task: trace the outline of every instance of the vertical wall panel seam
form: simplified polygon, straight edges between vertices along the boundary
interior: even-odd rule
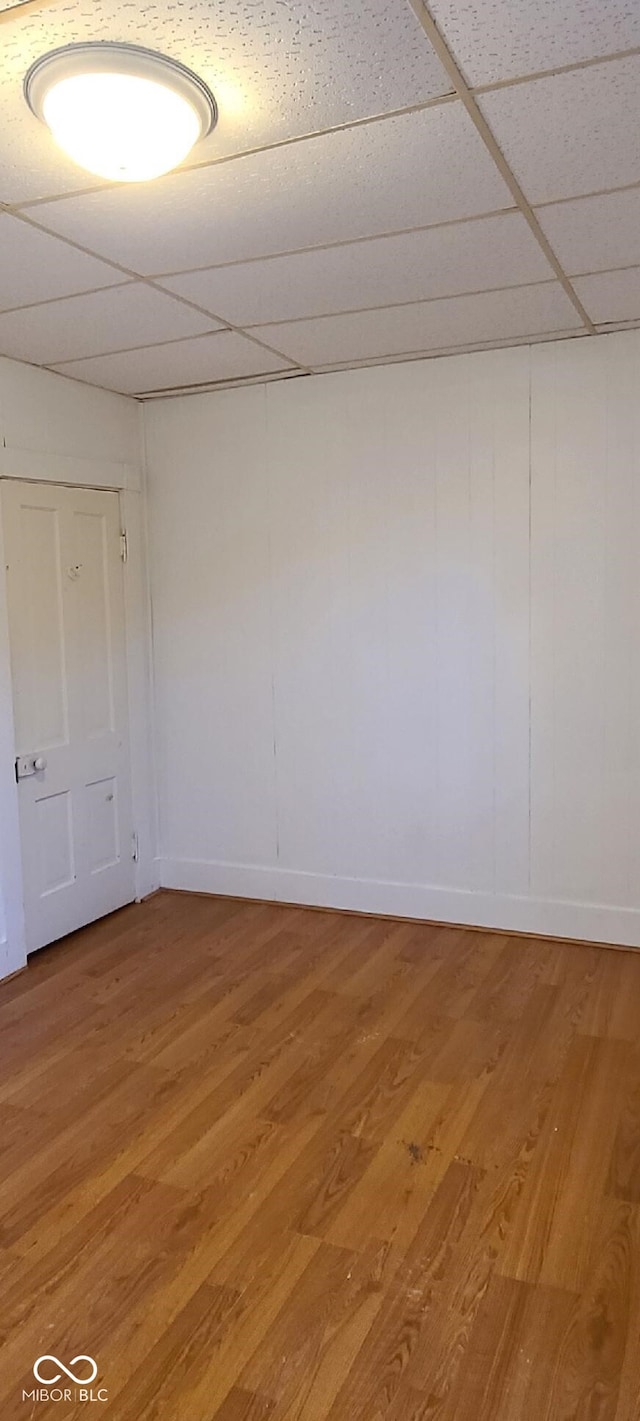
[[[278,759],[277,711],[275,641],[275,615],[274,600],[275,596],[272,536],[272,519],[274,514],[272,476],[272,457],[269,436],[269,428],[268,387],[266,382],[263,386],[263,419],[267,505],[267,526],[266,530],[267,542],[269,646],[273,759],[274,815],[274,836],[276,865],[280,863],[280,817]]]
[[[497,707],[497,580],[496,573],[497,561],[496,512],[496,446],[497,432],[496,403],[492,409],[491,435],[492,538],[492,676],[491,680],[492,702],[491,719],[492,729],[492,889],[495,895],[497,888],[498,871],[497,866],[497,728],[498,724]]]
[[[531,896],[532,878],[532,750],[533,716],[532,663],[533,584],[532,568],[533,558],[532,540],[533,532],[532,507],[533,443],[533,349],[529,345],[528,350],[528,766],[527,785],[528,799],[527,810],[528,832],[527,854],[528,876],[528,892]]]
[[[144,561],[144,579],[147,601],[148,651],[149,659],[148,710],[151,747],[151,766],[150,801],[152,842],[149,846],[149,859],[164,857],[164,844],[161,831],[160,784],[160,758],[158,752],[157,708],[159,703],[155,656],[151,551],[149,487],[149,471],[146,410],[144,404],[139,404],[139,445],[141,464],[141,537]]]

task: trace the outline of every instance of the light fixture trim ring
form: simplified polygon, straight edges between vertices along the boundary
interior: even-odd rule
[[[165,84],[188,101],[197,113],[201,124],[201,139],[213,131],[218,119],[218,109],[214,94],[200,77],[182,63],[159,52],[125,42],[105,41],[95,41],[65,45],[41,56],[29,67],[24,80],[24,93],[27,104],[36,117],[44,123],[43,105],[47,94],[54,83],[77,74],[96,72],[123,73],[160,82],[164,78]]]

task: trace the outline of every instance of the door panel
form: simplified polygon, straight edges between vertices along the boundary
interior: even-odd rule
[[[84,670],[85,694],[81,708],[84,732],[89,739],[115,731],[113,648],[111,635],[109,591],[113,573],[109,566],[108,530],[105,515],[75,511],[73,525],[75,566],[83,586],[83,595],[77,599],[77,651]],[[119,541],[114,549],[119,560]]]
[[[96,873],[117,863],[120,857],[120,849],[118,827],[118,814],[117,781],[115,776],[97,781],[87,785],[87,832],[88,864],[91,873]]]
[[[1,488],[6,551],[9,622],[16,728],[16,754],[25,758],[28,770],[36,756],[46,763],[18,781],[28,950],[33,950],[132,900],[135,895],[128,740],[124,608],[118,495],[110,492],[4,481]]]
[[[33,744],[45,750],[68,741],[65,652],[62,601],[59,509],[43,501],[19,506],[12,536],[20,548],[21,566],[19,570],[20,594],[22,605],[20,633],[12,638],[12,667],[14,678],[14,710],[17,754],[27,753]],[[47,686],[46,698],[39,694],[40,684]],[[30,570],[36,570],[38,575],[30,575]]]
[[[39,860],[38,889],[43,897],[73,884],[75,876],[75,860],[73,846],[73,812],[70,792],[66,791],[48,795],[40,791],[35,798],[35,818]]]

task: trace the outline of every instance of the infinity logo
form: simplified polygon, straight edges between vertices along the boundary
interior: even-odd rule
[[[78,1377],[56,1357],[50,1354],[45,1354],[37,1359],[33,1367],[33,1372],[36,1380],[47,1386],[53,1385],[60,1380],[62,1372],[77,1385],[86,1386],[94,1381],[98,1372],[98,1368],[94,1359],[88,1355],[80,1354],[71,1360],[71,1366],[83,1361],[89,1362],[91,1374],[84,1379]],[[40,1370],[41,1364],[48,1361],[52,1362],[54,1366],[62,1369],[55,1376],[49,1377],[43,1376]]]

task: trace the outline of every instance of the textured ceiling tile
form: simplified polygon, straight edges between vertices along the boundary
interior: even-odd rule
[[[114,189],[37,207],[38,222],[144,274],[171,272],[398,230],[512,206],[509,193],[461,105],[456,103],[305,141],[301,143],[189,173],[176,174],[149,185]]]
[[[529,0],[430,0],[430,9],[470,83],[479,85],[573,64],[640,46],[640,6],[637,0],[536,0],[535,5]]]
[[[605,273],[576,279],[575,288],[594,324],[601,324],[640,319],[640,266],[626,270]]]
[[[0,311],[97,288],[116,285],[125,280],[122,273],[85,254],[57,239],[5,213],[0,213]]]
[[[484,95],[479,102],[507,159],[519,179],[530,202],[538,203],[640,182],[640,55],[586,69],[535,81]]]
[[[550,278],[554,274],[520,213],[512,214],[330,248],[192,273],[164,281],[165,285],[237,325],[249,325],[403,302]]]
[[[62,364],[58,367],[62,373],[87,382],[128,394],[138,394],[161,389],[172,389],[278,372],[289,368],[286,358],[274,355],[237,333],[225,331],[199,338]]]
[[[565,270],[569,273],[590,272],[640,263],[640,187],[627,191],[573,201],[540,209],[537,214],[541,224]]]
[[[574,329],[580,325],[578,316],[559,284],[549,284],[434,301],[412,306],[334,316],[295,323],[266,326],[256,331],[293,359],[312,367],[516,338]]]
[[[89,295],[78,296],[0,315],[0,353],[39,364],[48,364],[142,345],[157,341],[169,341],[182,336],[193,335],[216,328],[216,322],[181,303],[142,284],[130,284]]]
[[[145,0],[144,5],[125,0],[60,0],[60,4],[18,15],[3,27],[0,87],[0,200],[14,202],[90,186],[92,182],[58,152],[41,124],[29,113],[22,96],[23,74],[36,58],[57,46],[90,40],[123,40],[159,50],[193,68],[215,91],[221,113],[217,129],[196,149],[199,160],[240,151],[417,103],[451,91],[447,78],[408,4],[377,0],[360,0],[356,7],[337,0],[234,0],[223,4],[200,0],[178,5],[174,0]]]

